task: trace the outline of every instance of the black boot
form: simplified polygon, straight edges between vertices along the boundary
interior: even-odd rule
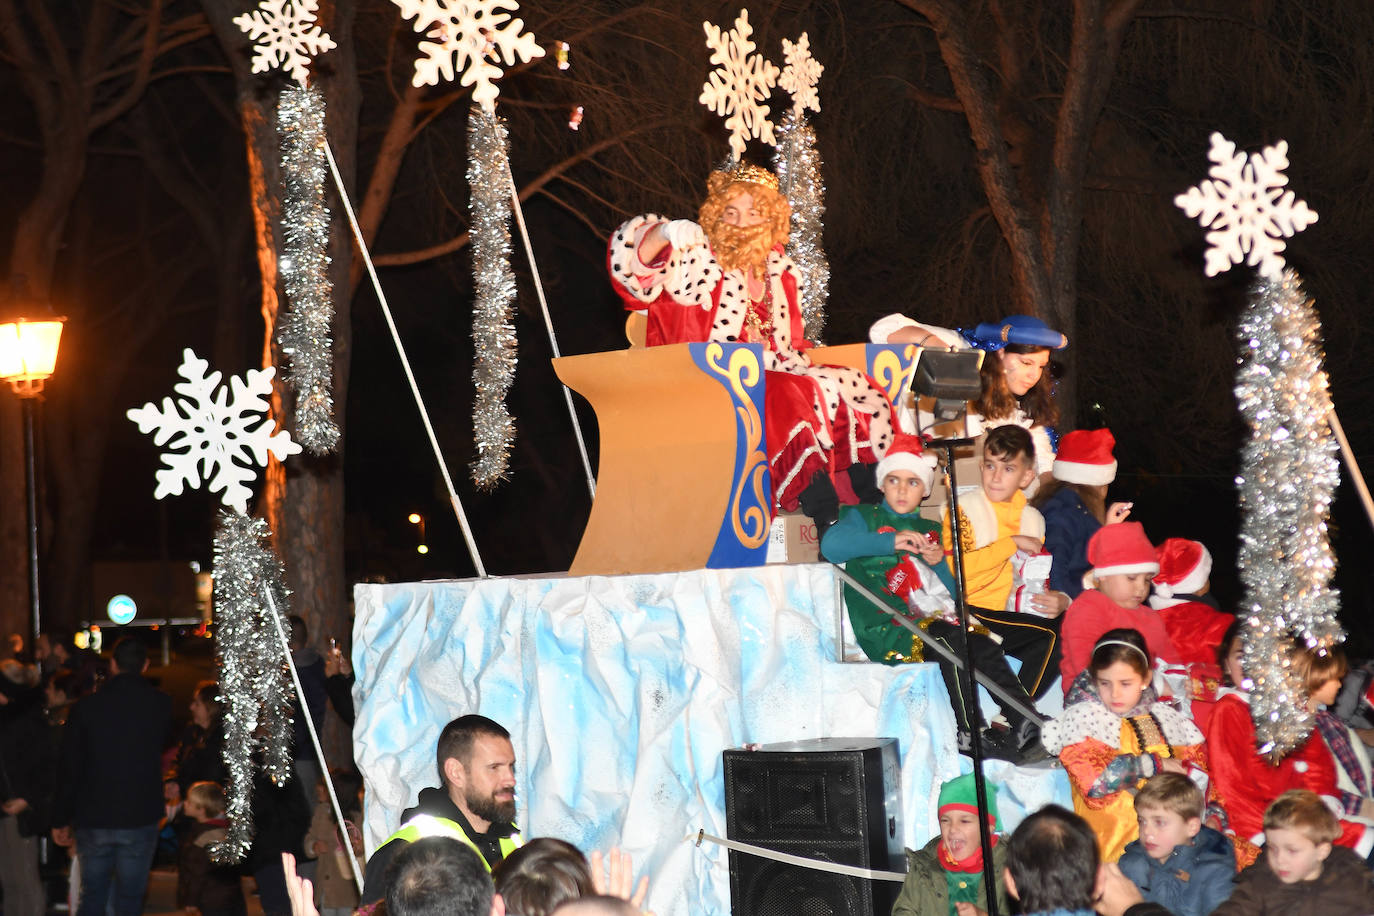
[[[805,489],[799,496],[800,509],[816,523],[818,540],[838,520],[839,506],[839,498],[828,472],[824,469],[817,471]]]

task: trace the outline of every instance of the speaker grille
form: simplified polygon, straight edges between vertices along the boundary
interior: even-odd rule
[[[767,861],[749,872],[739,888],[744,899],[750,902],[752,916],[850,916],[871,912],[871,896],[861,884],[869,883],[845,876],[828,874]],[[733,913],[742,913],[738,904],[732,904]]]
[[[791,854],[835,863],[884,870],[901,867],[902,853],[895,811],[889,820],[886,800],[900,797],[896,739],[878,739],[865,742],[824,740],[770,746],[758,751],[726,751],[723,755],[726,789],[727,834],[733,840]],[[733,916],[887,916],[900,886],[894,882],[862,880],[779,863],[746,854],[729,853]]]

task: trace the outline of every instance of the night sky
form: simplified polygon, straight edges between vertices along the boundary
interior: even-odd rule
[[[1374,13],[1340,0],[1295,6],[1217,2],[1144,5],[1127,34],[1088,161],[1078,275],[1078,321],[1066,357],[1078,383],[1078,426],[1112,426],[1121,468],[1111,498],[1132,500],[1153,541],[1180,534],[1204,540],[1217,558],[1215,588],[1225,606],[1240,597],[1233,567],[1238,516],[1233,485],[1242,431],[1231,396],[1234,320],[1245,301],[1248,272],[1204,279],[1201,230],[1172,206],[1172,196],[1207,176],[1207,135],[1219,129],[1246,150],[1288,139],[1291,187],[1322,215],[1319,223],[1290,244],[1290,262],[1302,272],[1323,316],[1333,396],[1358,455],[1374,452],[1370,375],[1361,333],[1370,296],[1374,149],[1369,123]],[[80,398],[82,386],[117,386],[106,428],[91,559],[209,560],[213,500],[200,493],[153,503],[156,450],[122,411],[170,393],[182,347],[237,356],[236,373],[261,361],[262,336],[242,145],[224,51],[208,36],[170,54],[138,107],[93,135],[81,192],[66,225],[53,297],[107,347],[132,347],[130,365],[113,380],[54,378],[53,400]],[[929,23],[900,3],[794,2],[751,10],[761,48],[781,64],[780,39],[808,31],[815,56],[827,66],[815,123],[827,187],[826,238],[832,273],[827,344],[861,340],[873,319],[896,310],[936,324],[964,327],[1014,311],[1006,243],[987,211],[964,115],[930,104],[953,90]],[[700,21],[731,22],[738,7],[719,3],[584,3],[574,12],[554,1],[522,3],[521,16],[545,44],[577,33],[567,73],[546,59],[501,84],[517,183],[528,182],[565,157],[622,133],[622,142],[572,167],[524,204],[562,352],[572,354],[622,347],[623,313],[604,276],[604,238],[622,218],[643,211],[692,216],[705,171],[726,154],[725,131],[695,100],[708,68]],[[471,487],[470,264],[467,248],[419,265],[381,269],[382,281],[489,571],[503,574],[567,569],[590,505],[525,260],[516,243],[520,368],[509,401],[519,429],[508,483],[488,495]],[[352,373],[345,413],[347,581],[468,576],[473,572],[375,299],[365,280],[352,299]],[[466,228],[465,103],[437,114],[409,149],[373,252],[382,255],[434,244]],[[1046,175],[1069,27],[1060,4],[1034,4],[1013,34],[1028,64],[1016,85],[996,84],[1006,60],[985,67],[1007,122],[1024,125],[1015,149],[1029,175]],[[361,0],[355,26],[361,96],[358,159],[365,182],[397,91],[408,79],[410,35],[389,3]],[[42,176],[35,113],[12,61],[0,60],[1,170],[13,214]],[[1362,565],[1374,536],[1349,486],[1343,484],[1332,517],[1347,624],[1361,649],[1374,598]],[[220,251],[199,238],[139,138],[184,168],[222,229]],[[148,307],[152,328],[115,312],[153,302],[161,282],[170,302]],[[410,511],[425,515],[430,553],[420,557]],[[59,365],[59,375],[88,369],[79,350]],[[567,129],[568,111],[585,106],[581,131]],[[14,244],[14,222],[0,219],[0,244]],[[594,455],[596,421],[578,398]],[[223,310],[239,310],[226,332]],[[45,464],[65,460],[49,447]],[[990,47],[986,23],[974,31]]]

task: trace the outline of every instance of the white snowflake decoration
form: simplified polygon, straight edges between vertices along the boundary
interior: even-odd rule
[[[1318,220],[1318,214],[1283,187],[1289,182],[1283,171],[1289,165],[1285,140],[1248,156],[1219,133],[1212,133],[1209,157],[1216,164],[1208,170],[1212,178],[1175,197],[1175,204],[1207,229],[1206,276],[1214,276],[1245,260],[1267,279],[1279,280],[1284,266],[1285,239]]]
[[[336,47],[335,43],[316,23],[317,0],[261,0],[257,9],[234,18],[233,22],[255,42],[252,72],[257,73],[279,67],[287,71],[294,80],[304,87],[308,74],[307,67],[315,56]]]
[[[217,370],[206,376],[207,363],[187,347],[177,374],[186,380],[175,385],[173,390],[184,397],[175,402],[169,397],[164,398],[160,409],[151,402],[126,412],[142,433],[155,432],[154,443],[186,452],[165,451],[161,456],[165,467],[155,472],[158,483],[154,496],[158,499],[183,493],[183,485],[199,488],[202,473],[211,491],[223,490],[222,502],[244,514],[251,492],[246,485],[257,477],[255,466],[265,466],[269,450],[279,461],[302,450],[285,430],[272,432],[275,422],[270,416],[253,425],[270,408],[265,396],[271,393],[274,368],[247,371],[244,379],[232,375],[228,388],[218,387],[223,374]]]
[[[709,62],[718,67],[710,72],[699,99],[709,110],[726,117],[725,126],[731,131],[730,144],[736,161],[743,155],[748,137],[752,136],[771,145],[775,143],[772,124],[768,117],[770,109],[763,103],[768,99],[779,75],[778,68],[759,54],[752,54],[757,47],[750,37],[754,31],[748,21],[748,10],[742,8],[733,29],[728,32],[709,22],[703,22],[708,47],[713,51]]]
[[[486,111],[493,112],[499,91],[494,82],[504,74],[498,60],[507,67],[541,57],[545,54],[531,33],[522,33],[523,21],[510,15],[520,8],[515,0],[394,0],[404,19],[415,17],[414,32],[428,31],[426,36],[436,41],[420,41],[419,46],[422,56],[415,63],[414,86],[437,85],[440,75],[446,81],[454,80],[456,59],[461,85],[472,87],[472,99]]]
[[[785,63],[777,82],[778,86],[789,93],[793,98],[792,114],[799,119],[807,107],[819,113],[820,105],[816,87],[825,67],[810,55],[808,33],[803,32],[795,44],[784,37],[782,44]]]

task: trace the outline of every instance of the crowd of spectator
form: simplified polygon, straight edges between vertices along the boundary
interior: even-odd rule
[[[296,777],[283,787],[262,778],[254,789],[255,839],[243,862],[226,864],[215,853],[228,828],[222,699],[214,681],[200,682],[191,693],[183,731],[173,736],[173,702],[149,680],[146,644],[132,637],[121,640],[106,659],[45,638],[30,658],[12,640],[0,665],[0,874],[4,913],[42,916],[53,902],[39,874],[39,841],[46,836],[69,856],[70,901],[77,916],[143,913],[150,866],[159,861],[176,867],[177,905],[190,916],[245,916],[247,886],[268,916],[397,916],[444,913],[448,916],[636,916],[646,904],[648,881],[619,850],[588,855],[566,841],[544,836],[525,841],[515,824],[515,749],[504,726],[479,715],[463,715],[443,728],[435,748],[437,786],[417,787],[418,802],[366,863],[358,828],[363,788],[355,772],[329,774],[345,815],[341,827],[327,798],[325,777],[297,758]],[[1222,686],[1206,702],[1180,703],[1155,676],[1156,657],[1138,630],[1110,629],[1094,643],[1085,671],[1068,689],[1066,712],[1043,728],[1044,745],[1065,764],[1077,814],[1054,806],[1033,814],[1010,836],[1001,836],[995,787],[986,796],[999,912],[1094,912],[1108,916],[1246,916],[1271,913],[1374,914],[1374,876],[1364,823],[1374,811],[1364,740],[1374,735],[1335,716],[1337,692],[1346,677],[1363,693],[1370,670],[1351,672],[1341,652],[1294,647],[1290,663],[1303,680],[1318,724],[1307,744],[1280,760],[1258,757],[1253,735],[1210,748],[1201,735],[1226,726],[1229,706],[1245,687],[1232,626],[1216,648]],[[941,788],[938,837],[909,854],[908,875],[893,916],[978,916],[988,908],[974,780],[966,774]],[[340,653],[308,652],[304,624],[295,622],[291,650],[306,689],[308,715],[318,723],[332,705],[351,721],[350,669]],[[1231,781],[1207,776],[1225,769],[1227,754],[1238,758]],[[359,894],[354,865],[366,880]]]

